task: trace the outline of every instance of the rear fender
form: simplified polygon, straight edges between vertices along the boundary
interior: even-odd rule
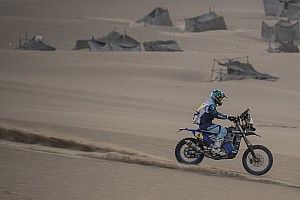
[[[176,132],[178,133],[182,131],[187,131],[192,133],[195,137],[196,138],[200,140],[203,138],[201,131],[198,129],[183,128],[180,129]]]
[[[201,132],[197,129],[182,128],[178,130],[177,133],[181,132],[182,131],[186,131],[191,132],[195,137],[199,137],[198,136]]]

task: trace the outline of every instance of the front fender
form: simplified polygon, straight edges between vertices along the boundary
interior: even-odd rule
[[[250,131],[249,132],[245,132],[245,135],[248,136],[254,135],[260,137],[262,137],[254,132]]]

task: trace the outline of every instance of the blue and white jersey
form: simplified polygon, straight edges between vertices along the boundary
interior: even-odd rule
[[[214,118],[223,119],[227,119],[227,115],[220,113],[216,110],[217,105],[213,99],[211,98],[210,98],[204,102],[197,110],[194,115],[193,122],[195,124],[199,125],[199,128],[203,130],[205,130],[213,124],[212,122]]]

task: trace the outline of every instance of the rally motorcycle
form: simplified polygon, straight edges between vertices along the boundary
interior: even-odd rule
[[[241,116],[236,116],[233,121],[234,126],[227,128],[227,134],[221,147],[221,151],[226,152],[226,156],[225,154],[220,155],[213,152],[212,149],[217,137],[215,134],[205,131],[197,129],[191,129],[187,128],[179,129],[178,132],[185,131],[191,132],[194,136],[189,138],[182,139],[177,145],[175,149],[175,154],[177,161],[183,164],[193,164],[195,165],[200,164],[204,157],[210,158],[215,160],[226,159],[231,159],[235,158],[238,153],[240,146],[241,138],[245,141],[247,148],[244,153],[242,158],[242,162],[245,169],[248,173],[255,175],[262,175],[266,173],[271,169],[273,162],[273,158],[272,154],[269,149],[264,146],[260,145],[252,145],[247,137],[252,135],[261,137],[255,133],[255,129],[256,130],[253,126],[253,122],[249,108],[240,115]]]

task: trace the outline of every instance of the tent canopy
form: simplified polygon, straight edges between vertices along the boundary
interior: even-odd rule
[[[149,14],[142,18],[136,21],[136,23],[144,23],[144,25],[150,25],[167,26],[172,26],[172,22],[169,14],[168,9],[159,7],[156,7],[156,8],[149,13]]]
[[[287,16],[289,20],[299,20],[300,18],[300,3],[296,3],[294,4],[290,4],[288,7]]]
[[[297,45],[296,45],[292,42],[280,42],[279,46],[278,48],[279,52],[294,53],[299,52],[299,49]]]
[[[34,35],[32,39],[26,40],[22,42],[20,38],[20,41],[19,48],[23,50],[32,50],[49,51],[54,51],[57,49],[43,42],[43,37],[38,35]]]
[[[287,12],[286,3],[281,0],[263,0],[265,13],[266,16],[278,16],[285,17]]]
[[[160,41],[156,41],[144,42],[143,44],[145,51],[170,51],[168,52],[182,51],[182,50],[179,46],[175,40],[170,40],[164,41],[158,40]]]
[[[129,36],[125,34],[124,35],[115,31],[113,31],[107,35],[103,37],[98,39],[97,41],[98,41],[105,44],[106,43],[110,43],[112,45],[116,45],[125,48],[134,48],[141,45],[140,44],[140,43],[136,41],[136,40]]]
[[[224,62],[225,61],[217,61],[218,64],[227,68],[226,72],[223,73],[221,69],[220,70],[221,73],[218,73],[215,79],[219,81],[237,80],[244,79],[248,79],[250,78],[264,80],[275,80],[279,78],[277,78],[265,73],[261,73],[255,70],[255,68],[249,63],[244,63],[237,60],[233,60],[229,59]]]
[[[265,13],[266,16],[274,16],[287,17],[289,21],[290,20],[299,20],[300,18],[300,0],[263,0]]]
[[[200,16],[190,18],[186,18],[185,21],[185,31],[192,32],[198,32],[210,30],[222,30],[227,29],[224,19],[222,16],[218,16],[217,14],[213,12],[209,12]]]
[[[125,34],[124,35],[115,31],[112,31],[107,35],[103,37],[98,39],[84,40],[77,40],[74,48],[72,49],[75,50],[88,48],[92,51],[141,51],[141,48],[140,43],[131,37]]]
[[[274,25],[273,25],[270,23],[262,22],[262,30],[261,35],[262,33],[262,38],[267,41],[276,42],[291,42],[295,40],[299,40],[300,39],[299,28],[299,22],[291,23],[290,21],[286,20],[280,20]]]
[[[73,50],[88,49],[90,47],[88,41],[90,40],[77,40],[73,49]]]

